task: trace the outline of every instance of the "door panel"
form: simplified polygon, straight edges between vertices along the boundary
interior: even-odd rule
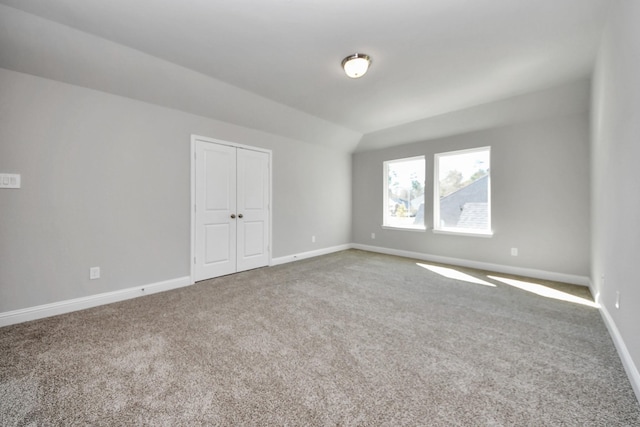
[[[268,265],[269,260],[268,243],[269,203],[269,157],[267,153],[243,149],[238,149],[237,154],[237,204],[238,214],[243,216],[238,221],[237,227],[238,239],[237,270],[242,271]]]
[[[232,234],[229,224],[214,224],[205,226],[206,239],[205,244],[204,262],[208,265],[216,263],[224,263],[230,261],[229,256],[231,252],[228,246],[222,245],[221,242],[227,242],[227,245],[232,239]]]
[[[204,152],[205,183],[215,185],[206,185],[205,189],[206,193],[206,210],[209,212],[222,210],[226,212],[230,211],[230,205],[232,198],[234,192],[232,188],[232,177],[235,172],[235,158],[234,153],[225,153],[213,150],[205,149]]]
[[[244,233],[244,238],[243,242],[242,253],[237,256],[242,257],[260,257],[264,252],[265,243],[263,238],[264,234],[264,225],[262,221],[249,222],[245,220],[243,225]]]
[[[239,195],[242,199],[241,205],[245,211],[250,210],[260,210],[264,209],[265,201],[264,181],[265,167],[263,163],[264,159],[253,152],[245,152],[243,149],[242,157],[239,161],[240,176],[243,178],[240,184],[243,188]]]
[[[196,180],[196,216],[195,236],[196,256],[195,280],[200,280],[236,272],[236,238],[235,234],[236,220],[230,217],[236,212],[236,195],[235,148],[201,141],[196,141],[196,150],[195,172]]]

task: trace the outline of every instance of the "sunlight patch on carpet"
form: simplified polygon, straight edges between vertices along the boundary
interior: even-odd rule
[[[488,278],[525,291],[549,298],[564,301],[575,303],[596,308],[599,306],[596,303],[588,299],[580,297],[555,289],[536,283],[494,276],[487,276]]]
[[[429,270],[435,273],[448,278],[491,287],[496,287],[496,285],[475,277],[459,271],[455,269],[446,267],[432,265],[420,263],[416,264],[421,267]]]

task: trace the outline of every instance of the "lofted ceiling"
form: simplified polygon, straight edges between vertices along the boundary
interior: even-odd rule
[[[458,111],[471,109],[586,79],[591,74],[600,35],[612,0],[394,0],[111,0],[0,0],[5,5],[130,48],[190,70],[344,129],[357,137],[353,149],[366,149],[367,141],[373,141],[371,148],[407,141],[407,128],[424,130],[409,132],[412,139],[429,137],[429,120]],[[374,59],[369,73],[359,79],[348,79],[339,67],[343,57],[356,52],[369,54]],[[0,66],[19,69],[14,60],[4,59]]]

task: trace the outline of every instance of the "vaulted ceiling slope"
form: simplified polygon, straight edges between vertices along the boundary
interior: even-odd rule
[[[427,121],[457,111],[470,109],[586,79],[591,73],[598,41],[612,1],[606,0],[350,0],[0,0],[6,6],[0,9],[0,67],[102,90],[311,142],[358,150],[405,142],[407,138],[429,138]],[[370,72],[358,80],[347,79],[340,67],[341,58],[355,52],[365,52],[374,58]]]

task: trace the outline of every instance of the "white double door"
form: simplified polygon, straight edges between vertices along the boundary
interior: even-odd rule
[[[195,173],[195,220],[194,232],[195,264],[194,275],[196,281],[269,265],[269,232],[270,154],[266,152],[194,139],[195,157],[194,161]]]

